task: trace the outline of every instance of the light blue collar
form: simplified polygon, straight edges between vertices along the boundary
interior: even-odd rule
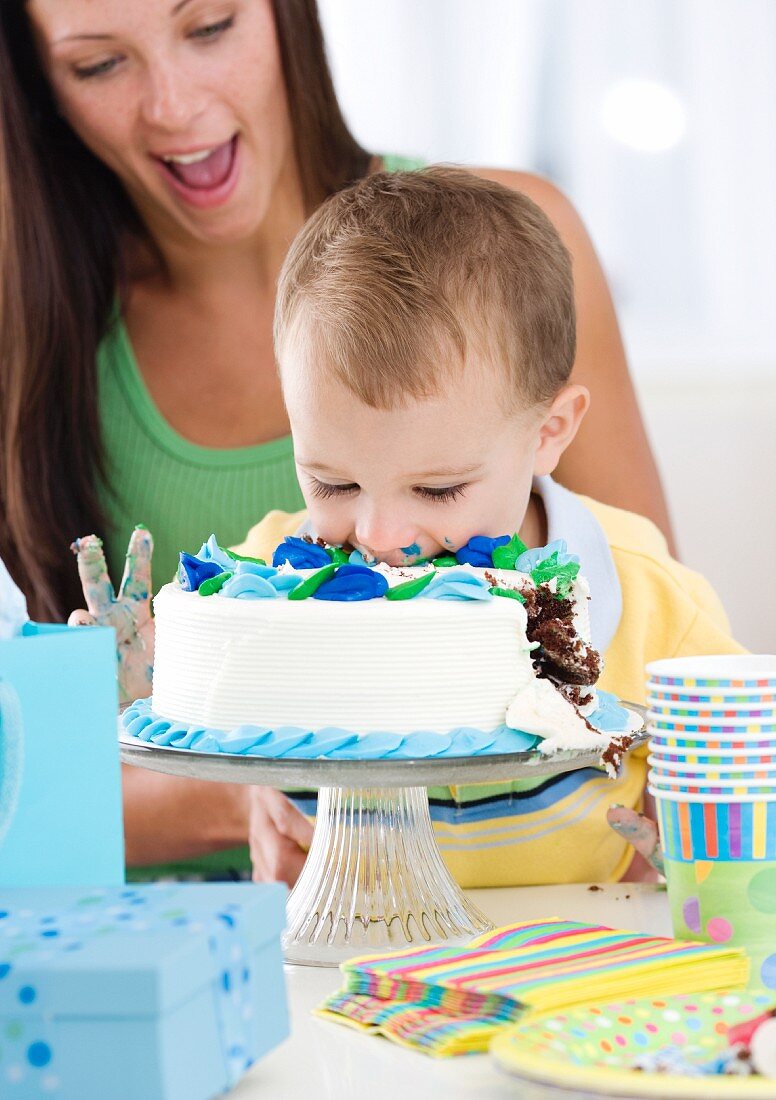
[[[534,478],[533,491],[542,498],[547,518],[547,540],[564,539],[568,545],[569,551],[579,557],[582,569],[590,588],[590,616],[592,643],[603,654],[614,638],[622,613],[622,591],[607,538],[599,522],[578,496],[563,487],[548,475]]]

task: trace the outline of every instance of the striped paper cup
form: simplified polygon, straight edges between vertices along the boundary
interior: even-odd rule
[[[755,696],[750,707],[737,704],[727,706],[718,704],[706,705],[662,701],[652,695],[648,695],[646,700],[649,711],[657,716],[667,720],[711,720],[715,721],[725,719],[768,721],[776,722],[776,704],[765,705]]]
[[[735,734],[742,732],[761,733],[774,736],[776,741],[776,718],[756,718],[742,717],[715,719],[705,719],[693,717],[667,716],[650,709],[647,713],[647,722],[650,729],[671,731],[678,733]]]
[[[776,705],[776,690],[753,689],[747,692],[740,689],[714,689],[703,693],[699,689],[666,691],[648,682],[647,689],[649,700],[653,700],[660,705],[688,705],[701,707],[718,706],[726,708],[732,706],[741,706],[745,708],[768,707]]]
[[[648,763],[658,775],[715,776],[719,778],[728,775],[733,778],[746,779],[769,778],[772,774],[776,780],[776,761],[764,765],[733,763],[735,762],[717,763],[698,762],[692,763],[686,760],[671,761],[651,753],[648,758]]]
[[[769,751],[776,749],[776,735],[765,732],[755,732],[739,731],[734,734],[704,731],[678,731],[659,729],[650,724],[648,728],[651,741],[671,748],[707,746],[714,749],[732,749],[751,745]]]
[[[776,797],[776,784],[767,782],[761,783],[756,782],[750,783],[733,780],[706,781],[699,779],[688,780],[681,777],[670,777],[656,778],[652,770],[648,776],[651,787],[665,795],[681,793],[689,795],[712,795],[722,799],[732,796],[740,797],[749,796]]]
[[[680,658],[673,658],[651,662],[646,668],[650,681],[650,685],[683,689],[722,689],[771,690],[776,689],[776,655],[746,655],[742,654]]]
[[[726,764],[745,767],[766,766],[776,764],[776,750],[764,750],[758,747],[725,751],[707,750],[705,746],[696,746],[691,749],[671,749],[653,742],[651,746],[653,756],[669,764],[700,764],[717,765]]]
[[[776,792],[769,795],[741,795],[695,794],[657,789],[650,785],[649,791],[655,797],[661,841],[665,855],[670,859],[691,861],[700,860],[776,860]]]

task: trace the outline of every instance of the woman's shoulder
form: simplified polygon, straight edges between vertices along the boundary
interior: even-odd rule
[[[563,238],[578,236],[580,233],[587,236],[583,223],[573,204],[559,187],[544,177],[533,173],[501,168],[473,167],[469,170],[480,177],[521,192],[535,202],[551,220]]]

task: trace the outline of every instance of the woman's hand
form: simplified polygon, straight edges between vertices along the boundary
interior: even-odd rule
[[[69,616],[69,625],[96,625],[114,627],[116,634],[120,701],[124,703],[150,695],[153,665],[154,627],[151,611],[151,562],[154,541],[148,529],[139,526],[132,534],[127,552],[124,574],[117,598],[107,571],[101,540],[92,534],[77,540],[70,546],[77,557],[79,574],[88,610],[78,609]]]
[[[253,868],[253,881],[284,881],[290,888],[295,884],[307,856],[312,837],[313,827],[291,801],[283,793],[267,787],[252,787],[249,796],[249,845]]]

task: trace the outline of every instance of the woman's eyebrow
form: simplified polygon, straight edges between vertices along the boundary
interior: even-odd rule
[[[63,42],[70,41],[85,41],[83,40],[96,41],[107,40],[113,37],[112,35],[103,33],[89,33],[87,34],[78,34],[65,36],[55,41],[52,45],[57,45]],[[170,13],[171,17],[175,16],[193,0],[180,0],[175,4]]]

